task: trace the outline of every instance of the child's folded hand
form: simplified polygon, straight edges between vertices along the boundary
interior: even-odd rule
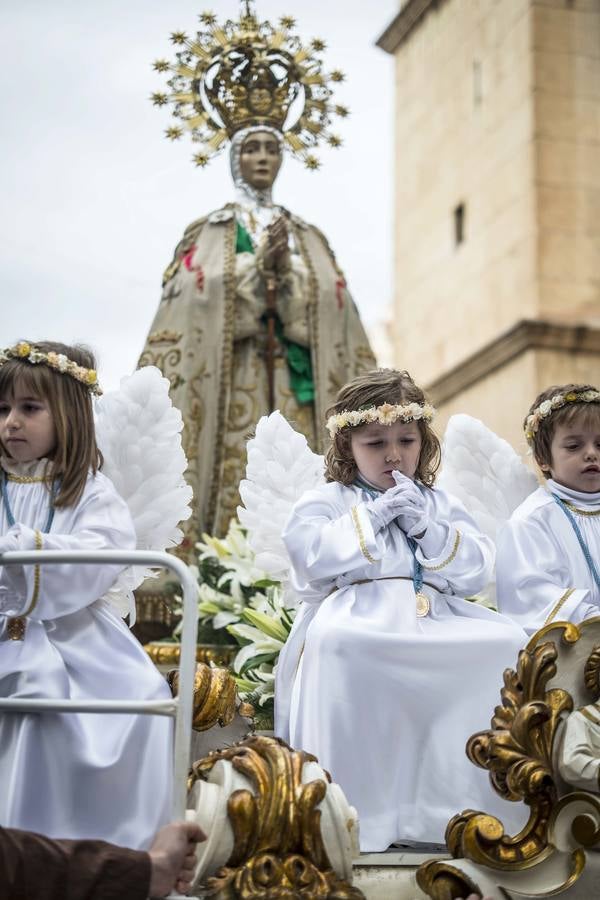
[[[425,511],[425,500],[418,488],[411,479],[398,472],[392,472],[397,485],[390,488],[376,498],[371,500],[366,503],[373,526],[376,533],[396,519],[405,532],[423,518]],[[406,517],[406,521],[402,525],[402,520]]]
[[[366,506],[376,534],[378,532],[399,516],[406,505],[406,490],[404,485],[397,485],[389,489],[377,497],[366,502]]]
[[[17,535],[17,527],[13,526],[5,535],[0,536],[0,556],[7,552],[17,551],[19,548],[19,543]]]
[[[402,498],[402,505],[398,517],[398,525],[408,535],[412,537],[424,533],[429,523],[429,517],[426,511],[426,503],[424,494],[420,491],[414,481],[398,471],[394,471],[392,474],[396,483],[396,489],[401,492],[398,496]]]

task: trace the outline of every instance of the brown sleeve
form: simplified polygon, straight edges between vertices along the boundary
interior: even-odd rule
[[[97,900],[148,900],[151,871],[150,857],[147,853],[118,847],[102,841],[88,840],[73,841],[63,840],[58,841],[30,832],[0,828],[0,883],[2,900]]]

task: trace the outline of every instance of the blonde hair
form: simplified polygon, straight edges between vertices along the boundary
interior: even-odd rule
[[[541,419],[537,428],[530,441],[534,457],[545,478],[551,477],[552,460],[551,453],[551,444],[558,425],[571,425],[578,417],[586,427],[593,425],[600,425],[600,404],[593,402],[582,402],[570,402],[555,410],[549,415]],[[558,394],[580,393],[598,390],[593,385],[572,383],[564,385],[553,385],[541,392],[532,404],[525,418],[523,427],[526,428],[528,419],[543,402],[551,399]]]
[[[335,402],[326,412],[326,418],[347,410],[358,410],[387,403],[401,405],[415,402],[422,405],[428,401],[423,391],[417,386],[408,372],[391,369],[376,369],[357,377],[340,389]],[[350,426],[336,432],[325,455],[325,472],[327,481],[350,485],[356,478],[358,470],[351,451],[351,436],[354,428]],[[415,478],[428,486],[432,486],[441,462],[440,442],[430,425],[421,418],[416,421],[422,441]]]
[[[90,469],[94,474],[102,467],[102,457],[96,442],[92,403],[89,388],[66,373],[62,373],[42,363],[32,364],[26,359],[12,358],[0,366],[0,397],[12,396],[17,386],[47,402],[56,432],[56,446],[44,474],[50,482],[59,479],[60,485],[53,504],[57,508],[74,506],[81,498]],[[55,342],[30,342],[45,353],[52,352],[64,355],[85,368],[96,369],[95,360],[91,351],[83,346],[69,346]],[[10,456],[1,441],[0,446],[5,454]]]

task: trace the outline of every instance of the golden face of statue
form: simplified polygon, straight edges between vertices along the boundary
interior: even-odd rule
[[[256,189],[261,190],[271,188],[279,171],[282,159],[278,141],[272,133],[262,131],[253,133],[247,137],[242,146],[240,156],[240,168],[242,177],[247,184]]]

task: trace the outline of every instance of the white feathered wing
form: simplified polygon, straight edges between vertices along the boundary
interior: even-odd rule
[[[510,517],[512,513],[537,487],[537,480],[510,445],[488,428],[479,420],[465,414],[458,414],[450,418],[445,432],[442,451],[443,467],[437,485],[458,498],[473,517],[480,530],[495,542],[498,530]],[[496,608],[494,580],[487,587],[480,602],[490,607]]]
[[[245,479],[241,481],[239,489],[243,505],[237,508],[239,520],[247,530],[249,543],[256,555],[256,565],[268,573],[274,579],[286,583],[289,575],[290,562],[281,534],[294,504],[305,491],[324,482],[324,459],[311,451],[304,436],[294,430],[278,410],[260,419],[256,428],[255,437],[248,442],[247,449],[248,459]]]
[[[96,403],[95,412],[97,442],[104,458],[103,472],[112,482],[128,506],[134,523],[138,550],[163,551],[180,543],[183,536],[178,524],[190,517],[192,492],[183,477],[188,464],[181,444],[182,414],[173,406],[169,396],[169,383],[156,367],[148,366],[121,380],[120,389],[103,395]],[[130,567],[122,573],[105,598],[116,606],[122,616],[129,614],[131,626],[135,620],[135,604],[132,592],[147,578],[157,573],[143,567]]]
[[[501,438],[476,418],[463,414],[450,417],[445,433],[443,444],[443,468],[437,483],[442,488],[460,499],[475,520],[479,528],[494,541],[499,527],[510,518],[512,513],[538,485],[535,475],[523,462],[507,441]]]

